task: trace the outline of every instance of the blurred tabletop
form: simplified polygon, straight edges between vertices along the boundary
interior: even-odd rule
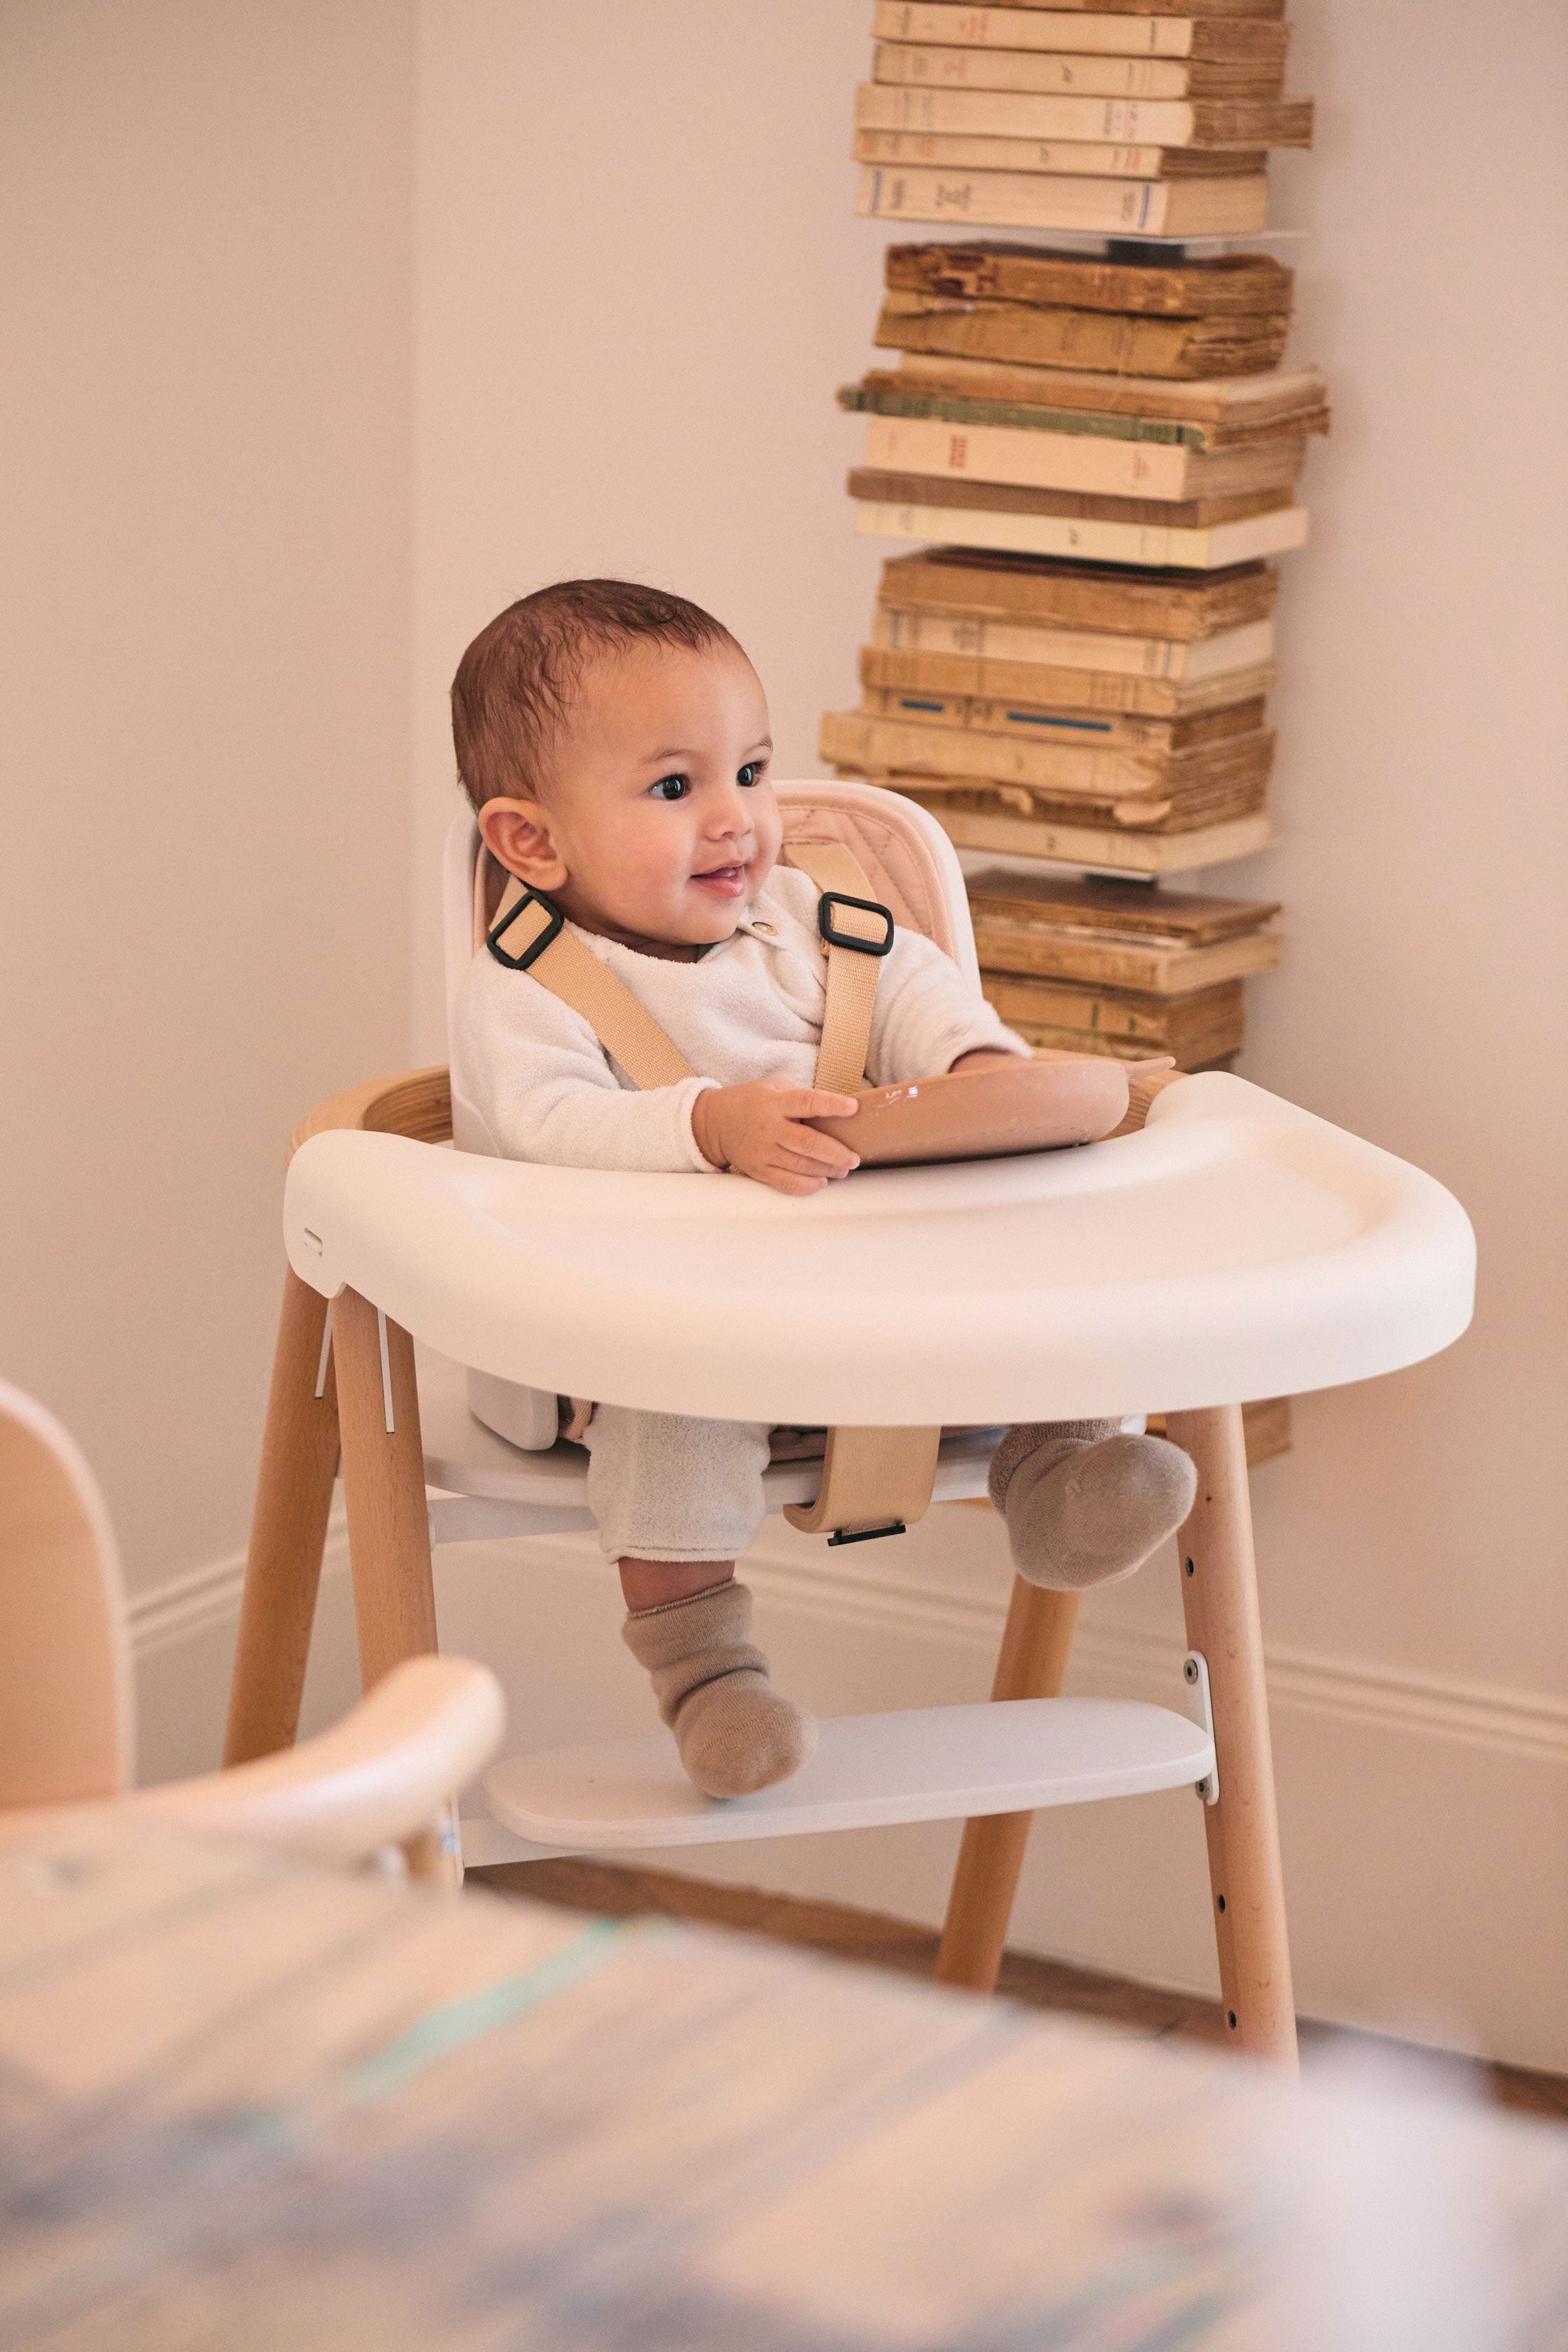
[[[6,2352],[1558,2352],[1568,2341],[1568,2134],[1393,2084],[1341,2080],[1301,2093],[1233,2059],[1167,2049],[706,1930],[598,1921],[477,1893],[458,1900],[194,1841],[92,1811],[0,1847],[0,2344]]]

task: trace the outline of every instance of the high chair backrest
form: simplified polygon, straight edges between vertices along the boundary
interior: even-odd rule
[[[852,849],[896,923],[931,938],[979,988],[978,964],[962,869],[950,840],[926,811],[884,788],[849,782],[811,780],[777,784],[786,842],[839,842]],[[472,816],[457,817],[447,838],[442,887],[447,1024],[470,959],[482,943],[487,924],[498,906],[505,875],[482,849]]]
[[[65,1430],[36,1401],[0,1382],[0,1809],[110,1798],[124,1790],[131,1775],[133,1717],[124,1601],[117,1549],[103,1500],[87,1464]]]

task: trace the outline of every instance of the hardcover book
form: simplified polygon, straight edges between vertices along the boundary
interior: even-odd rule
[[[1251,562],[1216,571],[1209,579],[1187,579],[1166,570],[991,554],[954,548],[938,548],[886,562],[881,573],[880,600],[911,609],[1184,640],[1202,639],[1272,615],[1279,593],[1279,575],[1264,562]]]
[[[856,208],[859,217],[1083,231],[1126,237],[1243,235],[1262,230],[1268,223],[1268,183],[1265,175],[1148,181],[1071,177],[1012,171],[942,170],[932,167],[861,165]]]
[[[1129,56],[1056,55],[1043,52],[955,47],[882,40],[874,48],[873,79],[888,85],[953,88],[1131,99],[1231,98],[1273,101],[1283,97],[1284,58],[1231,62]]]
[[[889,289],[1161,317],[1289,316],[1293,294],[1293,272],[1264,255],[1239,255],[1168,264],[1131,263],[989,241],[891,246],[885,257],[885,281]]]
[[[1272,662],[1195,679],[1108,670],[1088,670],[870,645],[861,649],[858,668],[863,686],[1032,700],[1056,709],[1152,717],[1184,717],[1241,699],[1261,698],[1272,688],[1276,677]]]

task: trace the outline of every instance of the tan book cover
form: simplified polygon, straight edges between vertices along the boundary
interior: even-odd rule
[[[1222,706],[1236,698],[1253,699],[1268,695],[1276,682],[1273,664],[1268,663],[1198,681],[1112,671],[1083,670],[889,648],[874,645],[861,649],[858,672],[864,686],[1045,699],[1058,708],[1153,717],[1179,717]]]
[[[1281,911],[1279,903],[1204,893],[1181,892],[1083,877],[991,868],[968,877],[966,887],[973,912],[991,922],[1005,923],[1019,933],[1070,927],[1164,947],[1205,948],[1255,934]]]
[[[1090,9],[976,8],[932,0],[877,0],[872,26],[873,37],[912,42],[1005,49],[1207,58],[1225,59],[1284,58],[1290,30],[1282,21],[1283,5],[1192,6],[1179,12],[1163,6]]]
[[[1081,810],[1069,816],[1047,817],[1032,810],[1021,813],[1016,805],[979,805],[981,795],[956,793],[910,779],[902,781],[871,779],[899,792],[930,812],[958,848],[1036,859],[1109,872],[1152,876],[1196,871],[1256,855],[1272,841],[1271,823],[1264,809],[1176,833],[1162,833],[1084,823]]]
[[[935,415],[913,416],[873,413],[868,415],[865,466],[879,470],[1163,501],[1240,495],[1294,487],[1305,460],[1305,439],[1290,434],[1213,454],[1181,446],[1011,425],[974,423]]]
[[[1076,631],[896,604],[896,590],[884,583],[873,619],[874,644],[915,651],[963,655],[994,661],[1122,671],[1148,677],[1198,680],[1243,670],[1272,659],[1275,625],[1269,618],[1196,640],[1181,640],[1092,630]]]
[[[1324,377],[1316,367],[1173,383],[1150,378],[940,355],[906,353],[895,371],[871,370],[862,381],[867,388],[964,402],[993,402],[1055,421],[1068,415],[1105,421],[1103,430],[1121,429],[1110,421],[1125,419],[1153,437],[1163,437],[1173,425],[1190,446],[1211,451],[1285,436],[1326,433],[1331,424]]]
[[[1293,299],[1293,272],[1265,255],[1237,255],[1177,263],[1140,264],[984,240],[957,244],[892,245],[885,256],[885,281],[889,289],[1162,317],[1289,316]]]
[[[855,95],[854,121],[858,130],[1029,140],[1258,150],[1275,146],[1306,147],[1312,138],[1311,100],[1117,99],[871,82],[859,85]]]
[[[1284,354],[1289,328],[1289,316],[1150,318],[900,291],[887,294],[873,337],[879,347],[945,358],[1073,372],[1097,372],[1151,379],[1197,379],[1251,374],[1273,369]]]
[[[1205,638],[1267,618],[1274,613],[1279,589],[1278,572],[1262,562],[1248,562],[1196,580],[1165,571],[939,548],[889,560],[881,568],[881,599],[913,609],[958,613],[993,619],[1185,640]]]
[[[1079,231],[1129,237],[1247,235],[1267,227],[1268,184],[1265,175],[1145,182],[1073,177],[1009,171],[941,170],[930,167],[860,165],[856,205],[857,216],[879,219]]]
[[[992,870],[970,877],[968,888],[981,963],[989,971],[1173,996],[1278,968],[1281,941],[1265,928],[1279,911],[1278,904],[1186,893],[1088,877],[1076,879]]]
[[[1289,508],[1294,492],[1289,488],[1226,497],[1204,497],[1187,499],[1134,499],[1097,494],[972,481],[962,478],[856,467],[847,478],[850,495],[857,500],[1051,517],[1076,520],[1204,528]],[[955,514],[941,532],[943,538],[966,535]]]
[[[970,695],[942,695],[919,689],[868,687],[863,690],[859,710],[866,718],[942,729],[960,728],[988,735],[1002,735],[1027,743],[1173,753],[1236,736],[1258,733],[1264,726],[1264,703],[1257,697],[1175,719],[1158,719],[1045,706],[1025,700]]]
[[[1266,155],[1254,150],[1207,149],[1037,141],[1027,138],[857,129],[850,152],[855,162],[889,167],[924,166],[944,169],[1023,171],[1058,174],[1148,180],[1255,175],[1266,169]]]
[[[1241,981],[1223,982],[1176,998],[1098,989],[1091,984],[1016,978],[982,971],[983,992],[1003,1019],[1036,1045],[1058,1041],[1039,1032],[1085,1033],[1112,1051],[1172,1052],[1181,1061],[1206,1059],[1241,1049],[1245,1014]]]
[[[1272,765],[1274,736],[1265,730],[1208,740],[1181,751],[1026,740],[1016,732],[997,733],[847,712],[824,715],[819,736],[820,756],[839,768],[1021,786],[1055,798],[1079,795],[1110,804],[1137,801],[1193,803],[1212,794],[1261,791]]]
[[[966,510],[962,537],[969,551],[1016,552],[1048,557],[1081,558],[1112,564],[1208,571],[1297,549],[1307,543],[1307,509],[1293,505],[1236,521],[1198,528],[1072,520],[987,508]],[[855,504],[855,528],[863,535],[905,541],[940,542],[951,538],[952,511],[934,503],[883,504],[866,501]]]
[[[874,48],[873,79],[879,83],[1129,99],[1227,98],[1274,100],[1283,97],[1284,57],[1222,62],[1191,58],[1027,52],[881,41]]]
[[[1281,942],[1271,933],[1260,933],[1204,948],[1141,944],[1090,931],[1039,932],[1023,943],[1008,936],[1001,926],[976,922],[976,941],[983,966],[987,971],[1077,982],[1095,987],[1114,987],[1156,996],[1186,994],[1194,989],[1249,978],[1279,968]]]
[[[892,785],[919,800],[935,814],[1025,820],[1045,824],[1075,825],[1104,833],[1168,835],[1200,830],[1261,813],[1267,801],[1265,782],[1187,786],[1161,796],[1131,793],[1121,796],[1078,794],[981,778],[934,779],[918,768],[882,769],[868,761],[836,762],[836,773]],[[1055,857],[1055,851],[1026,852]],[[998,847],[997,842],[982,842],[976,845]],[[1080,862],[1101,864],[1098,857]]]

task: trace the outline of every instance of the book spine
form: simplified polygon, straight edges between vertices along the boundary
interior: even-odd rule
[[[957,362],[950,369],[937,362],[918,363],[910,377],[879,373],[860,384],[841,389],[838,404],[851,411],[911,422],[937,422],[984,430],[1001,429],[1074,438],[1086,436],[1206,452],[1213,427],[1209,419],[1193,415],[1194,399],[1185,414],[1163,415],[1117,407],[1043,406],[1018,393],[1034,394],[1042,389],[1037,383],[974,363]],[[1184,394],[1162,394],[1173,403]]]
[[[1189,95],[1192,70],[1185,61],[1134,58],[1055,57],[1046,54],[932,47],[883,41],[874,49],[873,79],[879,84],[1000,90],[1045,95],[1070,95],[1126,99],[1184,99]]]
[[[981,659],[1127,673],[1144,677],[1177,680],[1250,668],[1273,658],[1274,627],[1271,619],[1195,641],[1027,627],[982,617],[968,619],[881,605],[876,616],[876,641],[891,648],[970,655]]]
[[[1121,940],[1109,940],[1085,932],[1056,931],[998,920],[977,912],[974,918],[975,942],[984,971],[1028,977],[1086,982],[1100,987],[1131,990],[1173,997],[1279,968],[1281,943],[1274,934],[1258,934],[1205,948],[1142,946]]]
[[[971,425],[958,426],[939,419],[870,415],[868,419],[867,466],[886,470],[962,478],[1021,487],[1142,498],[1178,499],[1193,495],[1194,454],[1184,447],[1086,434]]]
[[[955,221],[980,226],[1028,226],[1151,236],[1164,234],[1173,184],[1041,176],[1015,173],[944,173],[931,169],[888,169],[868,164],[861,169],[857,204],[858,216],[938,223]]]
[[[941,693],[929,689],[867,687],[862,693],[862,716],[901,725],[966,729],[976,733],[1069,746],[1169,752],[1175,749],[1176,721],[1116,714],[1048,708],[987,696]]]
[[[1306,544],[1307,519],[1304,509],[1281,509],[1237,523],[1190,529],[1077,520],[1062,518],[963,510],[963,544],[982,549],[1157,568],[1209,571],[1265,555],[1291,551]],[[940,543],[949,541],[953,525],[952,509],[857,502],[856,526],[865,535]]]
[[[869,717],[858,713],[829,713],[823,718],[819,744],[822,759],[839,765],[870,767],[942,778],[968,777],[1102,800],[1158,795],[1166,788],[1171,754],[1166,751],[1123,751],[1089,745],[1025,742],[1009,736]]]
[[[863,84],[856,93],[855,121],[857,128],[1052,141],[1183,147],[1192,142],[1196,119],[1194,108],[1184,102],[1033,95],[915,87],[896,88]]]
[[[877,0],[872,30],[875,37],[918,43],[1013,49],[1184,57],[1193,53],[1193,19],[1183,17],[956,6],[931,0]]]
[[[1167,150],[1148,146],[1118,147],[1078,142],[1047,142],[1012,138],[858,130],[853,139],[853,160],[883,167],[922,166],[944,170],[989,170],[1030,171],[1058,175],[1090,175],[1137,180],[1159,179],[1164,172]]]
[[[1179,719],[1268,694],[1276,683],[1273,667],[1268,663],[1200,682],[1147,677],[1132,673],[996,661],[972,656],[889,647],[874,644],[862,648],[858,669],[864,687],[910,688],[995,697],[1014,696],[1058,707],[1141,717]]]
[[[895,786],[934,816],[957,847],[1049,861],[1100,871],[1150,875],[1191,872],[1254,855],[1269,845],[1273,832],[1268,815],[1261,812],[1176,834],[1126,833],[1113,827],[1079,825],[1037,817],[967,811],[942,805],[941,794],[916,786]]]

